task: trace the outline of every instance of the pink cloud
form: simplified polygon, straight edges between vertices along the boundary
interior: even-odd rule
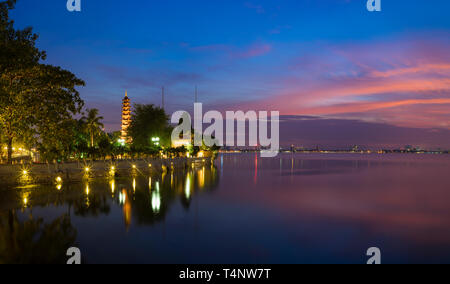
[[[426,127],[441,127],[450,129],[450,59],[450,42],[446,40],[404,38],[399,40],[336,46],[326,46],[302,55],[301,59],[294,61],[288,68],[288,77],[279,77],[274,79],[274,84],[284,86],[262,101],[247,102],[245,106],[239,105],[245,109],[264,109],[268,106],[286,115],[314,115],[334,117],[349,117],[369,121],[381,121],[401,126]]]
[[[440,99],[416,99],[396,101],[386,102],[372,102],[360,103],[340,104],[321,107],[306,109],[301,110],[306,114],[311,115],[331,114],[350,113],[361,112],[365,112],[382,109],[392,108],[404,106],[417,105],[449,105],[450,108],[450,98],[442,98]]]
[[[416,66],[394,69],[386,71],[374,71],[371,75],[375,77],[381,77],[385,78],[389,77],[405,75],[425,73],[433,73],[447,75],[450,70],[450,64],[445,63],[441,64],[432,63],[430,64],[420,64]]]

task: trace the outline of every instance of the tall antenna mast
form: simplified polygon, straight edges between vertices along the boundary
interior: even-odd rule
[[[198,89],[196,85],[195,87],[195,103],[199,102],[198,101]]]
[[[165,102],[165,97],[164,99],[165,93],[165,89],[163,85],[162,90],[162,108],[164,111],[165,104],[164,106]]]

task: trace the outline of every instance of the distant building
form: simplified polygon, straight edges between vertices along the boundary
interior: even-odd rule
[[[132,120],[131,117],[131,102],[129,98],[128,97],[127,92],[126,90],[125,96],[122,102],[122,120],[121,133],[121,137],[122,141],[130,142],[130,138],[128,136],[128,129],[130,125]]]

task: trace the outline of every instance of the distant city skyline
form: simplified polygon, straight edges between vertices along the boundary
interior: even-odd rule
[[[369,13],[366,9],[366,1],[337,0],[333,1],[202,1],[146,1],[138,4],[115,0],[105,2],[84,0],[82,13],[70,13],[65,10],[66,1],[46,1],[20,0],[12,14],[17,27],[33,26],[35,32],[41,35],[37,46],[49,52],[48,62],[72,70],[88,84],[79,90],[88,107],[97,107],[105,118],[105,126],[108,131],[119,131],[121,126],[121,101],[126,89],[133,102],[161,104],[161,87],[165,85],[165,107],[169,114],[180,109],[192,109],[197,85],[199,100],[208,108],[220,110],[279,110],[286,119],[281,125],[281,143],[285,145],[293,143],[329,145],[333,146],[357,144],[394,146],[410,144],[428,148],[450,148],[450,21],[448,13],[450,5],[449,1],[383,1],[383,12]]]

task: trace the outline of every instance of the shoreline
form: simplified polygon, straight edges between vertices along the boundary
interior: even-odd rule
[[[316,151],[310,150],[312,151],[295,151],[283,150],[278,152],[281,154],[344,154],[367,155],[424,155],[450,155],[450,152],[446,151],[409,151],[411,152],[405,151],[385,151],[381,152],[373,151],[359,151],[355,152],[349,151],[327,150]],[[260,151],[251,150],[245,151],[247,150],[232,150],[226,151],[222,150],[217,153],[222,154],[241,154],[256,153],[260,153]]]
[[[211,165],[215,158],[174,158],[172,159],[148,159],[92,161],[62,163],[60,164],[30,164],[0,165],[0,185],[8,187],[48,184],[57,184],[79,182],[86,179],[112,177],[118,177],[131,174],[162,172],[166,171],[168,172],[180,169],[185,169],[198,166]]]

